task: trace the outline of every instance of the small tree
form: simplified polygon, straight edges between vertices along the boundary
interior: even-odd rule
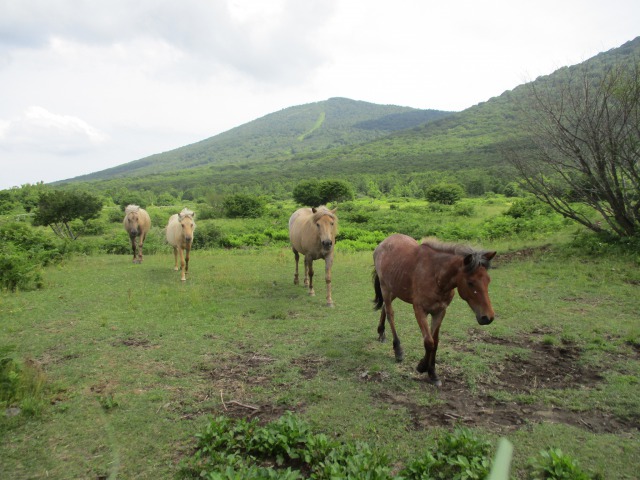
[[[337,180],[327,180],[321,181],[313,180],[301,181],[294,189],[293,194],[294,199],[298,204],[314,207],[332,202],[345,201],[352,200],[355,196],[353,187],[349,182]]]
[[[426,199],[430,202],[438,203],[446,205],[452,205],[459,201],[463,197],[464,193],[463,187],[457,184],[440,183],[432,186],[427,189],[425,193]]]
[[[591,206],[618,236],[632,236],[640,233],[640,62],[637,60],[598,71],[589,64],[566,70],[562,76],[528,84],[528,97],[523,106],[525,130],[533,140],[534,148],[514,148],[506,152],[507,158],[523,176],[525,188],[565,217],[570,218],[596,232],[601,230],[600,220],[579,204]]]
[[[302,205],[313,207],[319,206],[323,203],[320,191],[320,182],[316,180],[301,181],[293,190],[293,197],[296,202]]]
[[[258,218],[264,214],[265,208],[263,201],[257,197],[241,194],[235,194],[225,198],[223,202],[223,208],[227,217],[232,218]]]
[[[78,237],[73,232],[69,224],[72,220],[79,219],[86,221],[98,217],[102,207],[102,200],[90,193],[78,191],[70,191],[55,190],[42,193],[39,200],[37,210],[34,217],[34,225],[45,225],[50,226],[59,237],[74,240]]]

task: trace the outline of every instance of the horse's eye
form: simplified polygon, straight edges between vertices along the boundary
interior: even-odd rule
[[[472,282],[468,282],[468,287],[471,289],[475,288],[474,287],[474,283]]]

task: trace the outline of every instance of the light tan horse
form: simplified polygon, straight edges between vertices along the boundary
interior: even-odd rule
[[[166,238],[168,243],[173,246],[174,254],[174,270],[178,271],[178,257],[180,258],[181,280],[186,282],[186,275],[188,271],[190,252],[194,235],[194,231],[196,226],[194,221],[195,217],[195,213],[185,207],[179,214],[172,215],[169,220],[166,229]]]
[[[301,208],[294,212],[289,220],[289,234],[292,248],[295,258],[295,269],[294,284],[299,284],[298,266],[300,253],[304,254],[304,285],[309,287],[309,295],[315,295],[313,284],[313,260],[325,259],[325,279],[327,291],[326,295],[327,305],[333,308],[334,304],[331,295],[331,271],[334,255],[335,238],[338,231],[338,220],[336,214],[336,209],[330,210],[323,206],[316,208]]]
[[[150,229],[151,223],[149,214],[143,209],[136,205],[128,205],[125,209],[125,216],[123,223],[125,229],[129,235],[133,253],[133,263],[142,263],[143,257],[143,245],[147,234]],[[139,239],[136,245],[136,237]]]

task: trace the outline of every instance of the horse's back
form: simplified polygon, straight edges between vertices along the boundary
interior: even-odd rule
[[[310,218],[312,217],[313,213],[311,208],[304,207],[297,210],[292,214],[289,220],[289,235],[292,246],[298,251],[304,254],[305,252],[305,244],[310,242],[305,241],[306,237],[310,237],[312,233],[308,227]]]
[[[179,237],[179,231],[177,227],[180,225],[179,220],[179,214],[174,214],[169,218],[166,229],[166,238],[167,242],[173,246],[178,246],[179,242],[180,244]]]
[[[418,261],[419,247],[419,243],[411,237],[401,234],[395,234],[388,237],[379,244],[374,251],[373,255],[375,272],[379,280],[386,290],[405,301],[412,303],[411,299],[413,288],[413,282],[416,265]]]

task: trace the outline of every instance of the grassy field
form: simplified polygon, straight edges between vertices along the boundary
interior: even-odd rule
[[[496,257],[490,292],[498,318],[491,326],[478,327],[468,306],[456,297],[442,326],[438,368],[444,386],[438,391],[414,371],[423,351],[411,307],[396,301],[399,334],[405,347],[405,362],[396,364],[390,343],[377,343],[377,312],[372,311],[371,252],[341,253],[338,245],[333,275],[335,309],[324,307],[324,270],[320,262],[316,268],[316,297],[309,297],[302,286],[293,286],[293,256],[287,248],[273,247],[238,250],[193,251],[188,282],[181,283],[168,254],[147,255],[142,265],[132,265],[128,255],[76,256],[46,270],[44,290],[0,294],[0,351],[42,372],[46,380],[46,405],[39,415],[1,416],[0,470],[5,478],[174,478],[180,461],[193,450],[194,436],[213,415],[252,416],[268,422],[290,409],[333,438],[365,441],[383,451],[400,464],[432,445],[441,433],[463,424],[495,443],[504,435],[515,445],[514,470],[521,479],[527,460],[546,447],[560,447],[585,467],[612,479],[637,478],[637,459],[640,454],[640,372],[637,265],[629,260],[558,252],[547,248],[521,249]]]

